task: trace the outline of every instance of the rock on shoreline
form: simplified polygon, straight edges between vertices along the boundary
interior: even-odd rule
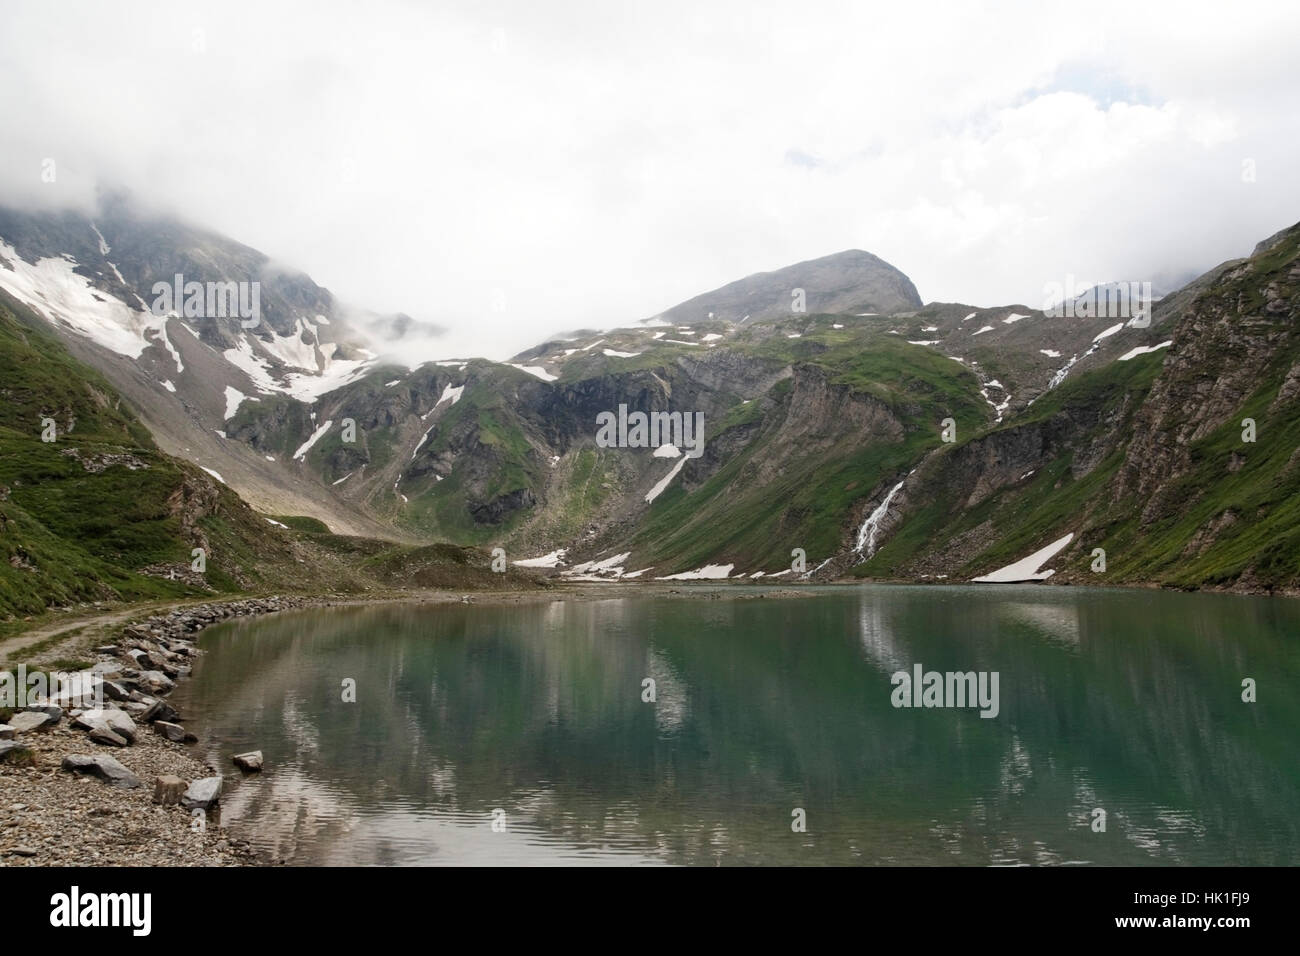
[[[60,694],[17,711],[5,724],[0,766],[0,866],[29,865],[102,866],[137,865],[230,866],[262,863],[246,843],[229,839],[217,824],[193,827],[194,810],[218,814],[222,780],[220,772],[201,761],[186,744],[197,739],[180,724],[181,716],[165,699],[190,672],[191,661],[201,654],[193,639],[204,627],[230,619],[316,604],[312,599],[272,597],[210,603],[180,608],[125,626],[116,644],[97,646],[98,661],[82,676],[103,693],[102,707],[82,710],[75,698]],[[244,754],[249,771],[261,765],[261,754]]]

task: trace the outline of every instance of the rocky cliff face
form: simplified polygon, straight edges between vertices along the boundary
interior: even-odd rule
[[[1252,258],[1226,264],[1170,299],[1160,323],[1168,348],[1113,361],[1080,375],[1000,428],[927,458],[892,520],[896,527],[925,522],[927,538],[892,542],[864,571],[916,576],[969,576],[1005,564],[1068,532],[1077,535],[1056,561],[1060,580],[1083,583],[1155,581],[1182,586],[1226,586],[1255,589],[1300,587],[1300,529],[1291,500],[1300,486],[1296,449],[1300,444],[1300,347],[1294,332],[1300,313],[1300,227],[1293,227],[1259,246]],[[917,495],[948,502],[946,507],[917,503]],[[1098,548],[1105,553],[1105,571],[1096,569]]]
[[[1300,264],[1286,254],[1296,238],[1276,237],[1273,246],[1225,272],[1217,284],[1203,293],[1179,316],[1176,340],[1143,408],[1137,415],[1118,490],[1149,500],[1143,515],[1156,515],[1165,505],[1171,476],[1187,472],[1195,444],[1226,424],[1239,422],[1238,413],[1263,382],[1282,377],[1269,408],[1271,418],[1283,411],[1296,392],[1293,357]],[[1260,258],[1281,243],[1278,255]],[[1272,264],[1272,260],[1282,257],[1291,261]]]

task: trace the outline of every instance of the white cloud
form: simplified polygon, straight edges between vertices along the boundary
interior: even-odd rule
[[[845,3],[561,4],[137,3],[130,16],[98,3],[61,4],[9,2],[0,48],[5,147],[0,153],[0,199],[13,202],[84,199],[100,176],[304,269],[346,301],[450,327],[436,354],[506,356],[559,329],[627,323],[742,275],[857,246],[876,253],[910,274],[925,299],[992,305],[1038,302],[1043,285],[1068,273],[1111,279],[1206,268],[1299,218],[1300,74],[1292,67],[1300,10],[1293,3],[1236,4],[1230,17],[1209,6],[1107,2],[1067,8],[1027,3],[987,10]],[[40,183],[40,161],[57,159],[58,184]],[[1240,181],[1245,158],[1256,161],[1257,182]]]

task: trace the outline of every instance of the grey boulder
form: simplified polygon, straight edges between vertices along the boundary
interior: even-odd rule
[[[36,732],[48,731],[58,723],[58,718],[39,711],[25,711],[13,715],[9,720],[9,724],[17,733]]]
[[[105,745],[124,747],[129,746],[129,741],[124,737],[114,732],[104,720],[95,720],[89,727],[87,737],[93,742]]]
[[[248,772],[260,772],[263,768],[263,755],[260,750],[236,755],[233,758],[234,764],[242,770]]]
[[[20,763],[32,757],[32,750],[22,743],[11,740],[0,740],[0,763],[11,762]]]
[[[175,681],[159,670],[146,670],[140,676],[140,681],[154,693],[168,693],[175,688]]]
[[[89,730],[93,730],[97,724],[103,723],[115,734],[132,743],[136,740],[138,732],[136,724],[126,712],[112,708],[104,708],[86,711],[76,718],[74,726]]]
[[[56,721],[60,719],[64,713],[63,707],[48,701],[30,704],[23,708],[24,712],[45,714],[51,717]]]
[[[181,743],[192,743],[197,741],[197,737],[185,730],[184,726],[168,721],[159,720],[152,723],[155,733],[171,741]]]
[[[197,779],[191,783],[181,799],[181,806],[188,810],[199,809],[209,810],[219,801],[223,779],[219,776]]]
[[[74,755],[65,756],[62,761],[62,768],[67,771],[95,776],[115,787],[125,789],[133,789],[142,785],[142,781],[132,772],[113,757],[101,754],[87,755]]]
[[[130,699],[129,691],[121,684],[109,679],[103,679],[102,685],[104,696],[112,700],[119,701],[126,701]]]
[[[178,711],[165,701],[158,699],[152,699],[140,714],[140,720],[145,723],[149,723],[161,720],[174,723],[179,721],[180,715]]]

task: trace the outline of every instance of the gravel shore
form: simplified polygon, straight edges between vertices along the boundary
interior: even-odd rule
[[[154,778],[171,773],[185,781],[238,772],[235,768],[210,768],[194,757],[187,746],[169,741],[144,728],[130,748],[93,745],[82,731],[72,729],[66,721],[51,731],[23,735],[23,742],[32,750],[35,764],[21,768],[0,763],[0,866],[234,866],[260,863],[246,845],[227,839],[211,816],[202,830],[194,829],[191,812],[179,806],[162,807],[152,803]],[[117,759],[144,782],[138,789],[121,789],[90,776],[74,774],[61,769],[62,758],[69,754],[103,754]]]
[[[219,828],[219,803],[197,813],[174,802],[166,806],[155,803],[155,780],[170,774],[187,786],[196,781],[240,774],[234,766],[217,768],[205,764],[187,744],[163,735],[183,736],[182,718],[166,702],[166,696],[190,673],[190,662],[201,653],[193,641],[203,628],[225,620],[321,603],[312,599],[275,597],[186,606],[127,625],[114,643],[97,647],[94,668],[81,673],[102,686],[103,710],[87,711],[60,697],[18,708],[0,726],[0,866],[236,866],[263,863],[246,843],[228,838]],[[67,770],[74,756],[109,758],[127,771],[117,785],[95,775]],[[46,726],[30,726],[44,717]]]

